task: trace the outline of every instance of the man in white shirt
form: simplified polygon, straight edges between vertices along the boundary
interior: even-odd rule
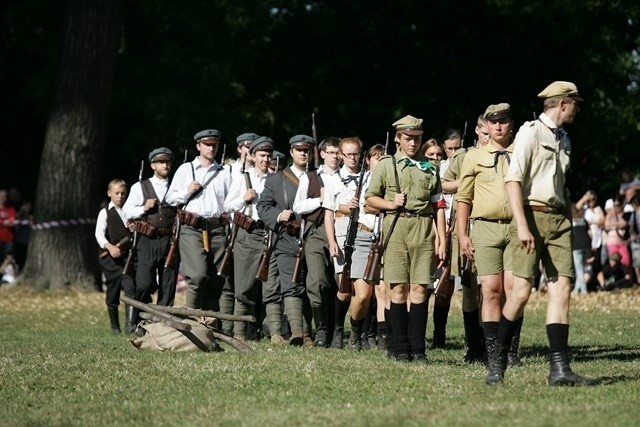
[[[264,188],[273,149],[273,142],[269,137],[263,136],[253,141],[249,149],[249,153],[254,160],[255,167],[246,169],[234,179],[224,205],[225,210],[234,216],[234,226],[238,227],[237,234],[233,249],[234,263],[235,315],[256,315],[255,310],[260,298],[260,282],[256,276],[267,235],[265,224],[258,215],[257,203]],[[246,322],[234,322],[234,335],[237,339],[246,340]],[[284,340],[277,330],[271,333],[272,342],[282,344]],[[280,310],[279,302],[276,308]],[[276,293],[279,301],[279,292]]]
[[[231,314],[233,310],[233,295],[231,290],[231,306],[220,307],[225,279],[217,274],[222,260],[227,242],[225,227],[227,223],[223,205],[231,183],[231,175],[228,169],[223,168],[215,159],[221,136],[219,130],[209,129],[198,132],[194,137],[199,155],[191,162],[183,164],[177,169],[167,195],[167,201],[175,206],[182,206],[178,212],[180,224],[180,233],[179,246],[183,272],[188,283],[187,306],[191,308],[219,311]],[[228,332],[229,324],[223,324],[223,331]]]
[[[164,267],[170,244],[176,212],[176,208],[167,201],[167,191],[169,187],[169,176],[174,156],[169,148],[161,147],[150,152],[149,157],[151,168],[155,173],[152,177],[134,184],[123,207],[124,216],[129,221],[134,223],[134,229],[137,233],[137,243],[135,248],[137,261],[135,282],[136,290],[136,300],[145,303],[151,302],[151,295],[158,289],[157,304],[167,306],[173,305],[174,299],[177,274],[177,269],[172,266]],[[134,310],[134,322],[138,323],[137,314]]]
[[[231,174],[234,179],[240,176],[246,169],[253,167],[253,159],[250,151],[250,147],[253,141],[259,137],[257,134],[249,132],[239,135],[236,139],[238,157],[236,161],[231,164]]]
[[[304,257],[307,273],[306,282],[307,294],[309,298],[316,328],[316,335],[314,343],[315,347],[328,347],[331,339],[329,332],[333,332],[335,315],[334,311],[337,288],[333,263],[329,254],[328,245],[324,222],[324,201],[335,200],[335,196],[343,187],[338,170],[340,158],[339,138],[327,138],[319,147],[324,164],[316,171],[310,171],[301,177],[293,207],[293,211],[304,219],[306,224],[305,230]]]

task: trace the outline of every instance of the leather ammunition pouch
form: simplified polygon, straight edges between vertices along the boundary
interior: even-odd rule
[[[133,227],[135,232],[149,238],[156,238],[173,234],[173,228],[171,227],[162,228],[153,226],[153,225],[147,222],[138,220],[140,221],[135,221]]]
[[[295,220],[291,221],[288,221],[284,223],[284,225],[286,233],[292,236],[297,237],[299,236],[301,224],[300,220]]]
[[[250,233],[251,233],[257,228],[264,228],[264,223],[261,221],[257,221],[241,212],[235,212],[233,218],[234,224]],[[260,223],[262,223],[262,227],[260,227]]]
[[[185,224],[200,230],[219,227],[224,226],[228,224],[228,217],[226,213],[223,213],[221,217],[217,218],[213,217],[211,218],[205,218],[197,214],[181,209],[179,209],[177,215],[181,224]]]

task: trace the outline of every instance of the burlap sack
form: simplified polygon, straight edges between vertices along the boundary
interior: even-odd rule
[[[192,327],[191,331],[185,332],[177,330],[163,323],[142,322],[139,326],[143,328],[146,332],[144,336],[131,338],[131,342],[135,347],[139,349],[163,351],[196,351],[198,350],[207,352],[222,351],[216,342],[211,329],[200,323],[186,318],[183,322],[190,324]]]

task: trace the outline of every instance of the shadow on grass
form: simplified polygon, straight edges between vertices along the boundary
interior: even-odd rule
[[[569,350],[572,360],[578,362],[582,362],[600,360],[612,360],[626,362],[640,360],[640,347],[617,345],[593,345],[571,346],[570,344]],[[521,357],[537,357],[548,358],[549,348],[545,345],[521,346],[520,353]]]

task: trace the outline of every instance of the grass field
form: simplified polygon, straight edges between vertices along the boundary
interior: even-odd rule
[[[352,426],[415,425],[520,425],[631,426],[640,424],[640,289],[624,293],[587,295],[573,300],[570,342],[575,372],[599,379],[599,386],[576,388],[549,388],[545,382],[548,371],[544,325],[545,295],[534,294],[527,309],[522,335],[523,368],[507,371],[504,385],[491,388],[484,384],[484,366],[462,364],[463,346],[460,295],[455,295],[448,328],[449,349],[429,351],[429,366],[402,365],[388,360],[378,351],[354,352],[305,348],[275,347],[265,342],[251,343],[256,352],[247,356],[230,349],[222,353],[188,353],[139,351],[123,336],[111,336],[102,295],[67,292],[36,293],[18,289],[0,289],[0,426],[132,425],[193,426],[233,425],[348,425]]]

